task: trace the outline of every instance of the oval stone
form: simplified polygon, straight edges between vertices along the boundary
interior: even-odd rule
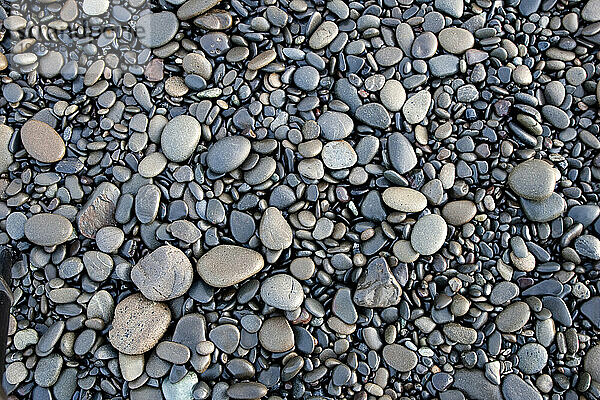
[[[34,215],[25,222],[24,229],[24,233],[28,240],[37,245],[50,247],[64,243],[70,238],[73,232],[73,227],[70,221],[62,215],[46,213],[43,213]]]
[[[356,164],[358,158],[356,153],[352,146],[347,142],[343,140],[333,141],[324,144],[321,155],[324,165],[328,168],[334,170],[349,168]]]
[[[537,159],[531,159],[517,165],[510,173],[508,177],[508,185],[517,195],[526,199],[535,200],[539,201],[549,198],[553,192],[557,180],[551,165],[544,161]]]
[[[421,212],[427,205],[427,199],[423,194],[416,190],[404,187],[390,187],[385,190],[382,195],[382,199],[386,205],[395,210],[408,213]]]
[[[411,235],[411,244],[414,250],[423,255],[431,255],[438,251],[441,248],[445,241],[447,233],[447,223],[442,217],[436,214],[430,214],[422,217],[414,224]]]
[[[304,299],[304,293],[301,284],[296,279],[289,275],[285,274],[279,274],[268,277],[261,285],[261,297],[266,304],[279,309],[287,311],[294,311],[300,307]]]
[[[234,285],[258,273],[264,266],[264,260],[261,254],[253,250],[238,246],[232,245],[220,245],[206,252],[198,261],[196,267],[201,278],[209,285],[215,287],[226,287]]]
[[[221,139],[214,143],[208,150],[206,161],[210,170],[218,174],[222,174],[230,172],[236,169],[245,161],[249,154],[251,149],[251,143],[245,136],[229,136]]]
[[[201,133],[201,126],[196,118],[186,115],[179,115],[168,122],[164,128],[161,137],[161,146],[163,154],[171,161],[180,162],[187,160],[194,152],[200,139]]]
[[[21,128],[20,134],[22,143],[29,155],[41,162],[46,163],[53,163],[59,161],[64,157],[66,149],[65,144],[61,136],[49,125],[43,122],[32,119],[26,122]]]
[[[146,299],[142,294],[136,293],[122,300],[116,307],[112,324],[112,328],[109,332],[108,337],[110,342],[119,352],[130,355],[142,354],[152,349],[162,337],[166,331],[171,320],[171,314],[167,305]]]
[[[442,210],[442,215],[448,224],[458,226],[462,225],[468,222],[475,216],[477,209],[475,203],[469,200],[459,200],[450,202],[445,205]]]
[[[383,357],[387,364],[389,364],[391,367],[400,372],[407,372],[413,369],[417,364],[418,358],[415,352],[402,345],[398,344],[389,344],[384,347],[383,352]]]
[[[144,296],[150,300],[157,301],[167,301],[178,297],[186,293],[189,289],[193,281],[193,269],[191,263],[185,254],[179,249],[170,245],[164,245],[143,257],[131,270],[131,278],[134,283],[140,290]]]
[[[141,44],[149,48],[155,48],[163,46],[170,42],[174,37],[178,30],[179,26],[179,21],[174,13],[167,11],[163,11],[158,13],[148,13],[139,18],[136,25],[136,35]]]

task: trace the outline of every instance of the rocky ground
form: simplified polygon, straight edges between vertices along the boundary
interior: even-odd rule
[[[2,0],[0,72],[0,244],[12,248],[16,257],[11,272],[14,302],[9,319],[9,340],[3,384],[11,399],[68,400],[308,399],[397,400],[405,399],[566,400],[600,399],[600,115],[600,0],[371,0],[347,2],[343,0],[59,0]]]

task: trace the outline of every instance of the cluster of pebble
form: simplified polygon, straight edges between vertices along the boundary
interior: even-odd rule
[[[3,381],[9,399],[58,400],[108,399],[155,400],[301,399],[402,400],[408,399],[481,400],[600,399],[600,84],[600,0],[158,0],[48,0],[34,1],[4,0],[0,11],[2,46],[0,57],[0,244],[12,247],[16,256],[11,272],[14,302],[9,319],[9,344]]]

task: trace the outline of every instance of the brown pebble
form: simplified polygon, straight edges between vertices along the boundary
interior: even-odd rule
[[[31,119],[24,124],[21,129],[21,138],[23,145],[28,153],[37,160],[44,163],[53,163],[59,161],[64,157],[66,149],[64,141],[54,128],[43,122]]]

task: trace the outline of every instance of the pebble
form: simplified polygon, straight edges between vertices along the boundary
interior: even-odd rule
[[[54,163],[60,161],[65,155],[66,149],[64,141],[54,128],[43,122],[31,119],[22,126],[20,132],[21,140],[25,149],[30,156],[43,163]]]
[[[469,200],[458,200],[447,203],[442,209],[442,215],[445,220],[448,224],[458,226],[463,225],[469,222],[474,218],[477,211],[476,204]]]
[[[418,191],[413,189],[402,187],[393,187],[385,189],[382,195],[382,199],[387,206],[395,210],[408,213],[413,213],[422,211],[427,205],[427,200],[425,196]]]
[[[396,132],[389,136],[387,144],[388,144],[388,150],[390,162],[396,171],[401,174],[408,172],[414,168],[417,164],[417,159],[416,154],[412,145],[408,139],[403,134]]]
[[[400,344],[389,344],[384,347],[382,353],[384,361],[393,368],[401,373],[411,371],[418,364],[418,357],[415,352]]]
[[[332,21],[324,21],[312,34],[309,39],[308,43],[311,48],[315,50],[319,50],[324,48],[330,44],[336,37],[338,35],[339,29],[336,23]]]
[[[82,4],[82,8],[83,12],[90,16],[96,16],[101,15],[107,12],[110,4],[108,0],[84,0]]]
[[[318,88],[320,78],[319,73],[315,67],[309,66],[302,66],[295,71],[293,79],[296,86],[301,89],[305,91],[312,91]]]
[[[284,250],[292,245],[293,235],[291,228],[279,209],[273,207],[269,207],[264,212],[259,225],[259,235],[264,246],[272,250]]]
[[[400,81],[391,79],[386,81],[379,93],[379,97],[382,105],[390,112],[396,112],[401,110],[406,100],[406,94],[405,90]]]
[[[438,37],[439,43],[442,48],[448,52],[454,54],[461,54],[474,47],[475,41],[472,33],[465,29],[456,27],[450,27],[443,29],[439,32]]]
[[[577,238],[574,243],[576,252],[580,255],[593,260],[600,260],[600,239],[592,235],[582,235]]]
[[[517,195],[526,199],[539,201],[547,199],[553,193],[556,182],[556,177],[550,164],[544,161],[536,159],[532,159],[517,165],[510,173],[508,177],[508,185]]]
[[[295,343],[294,334],[287,320],[282,317],[273,317],[265,320],[261,327],[258,335],[261,346],[266,350],[273,353],[282,353],[291,350],[294,346]]]
[[[524,198],[520,199],[521,208],[529,220],[536,222],[548,222],[554,220],[564,214],[567,208],[567,205],[564,198],[557,193],[552,193],[547,199],[539,201],[532,200],[528,200]]]
[[[260,383],[256,382],[239,382],[231,385],[227,390],[227,396],[233,399],[245,399],[249,400],[262,398],[266,395],[268,390],[266,386]]]
[[[144,296],[148,299],[154,301],[165,301],[173,299],[183,295],[188,291],[193,281],[193,269],[191,263],[185,254],[179,249],[169,245],[165,245],[160,247],[143,257],[139,261],[131,270],[131,279]]]
[[[24,234],[27,239],[36,245],[49,247],[59,245],[69,240],[73,233],[73,227],[70,221],[62,215],[46,213],[41,213],[32,216],[24,223]]]
[[[423,121],[429,109],[432,100],[430,92],[426,90],[422,90],[407,99],[402,108],[402,112],[404,117],[409,124],[417,124]]]
[[[240,333],[238,329],[235,325],[229,324],[224,324],[216,327],[210,331],[209,336],[210,340],[214,343],[216,347],[225,353],[230,354],[234,353],[238,346],[240,341]]]
[[[546,349],[541,345],[537,343],[527,343],[519,349],[517,355],[519,360],[518,367],[524,374],[535,374],[540,372],[547,365],[548,355]]]
[[[7,172],[8,168],[13,161],[13,156],[11,152],[9,147],[11,138],[13,133],[13,129],[4,124],[0,124],[0,173]]]
[[[168,307],[164,304],[148,300],[138,293],[129,296],[119,302],[116,307],[112,324],[112,328],[108,333],[108,338],[112,346],[120,352],[129,355],[136,355],[145,353],[155,347],[166,331],[171,320],[171,313]]]
[[[247,158],[250,153],[251,148],[251,144],[249,140],[242,136],[227,136],[217,141],[209,148],[206,159],[208,168],[218,174],[224,174],[235,170],[240,167]]]
[[[177,18],[180,20],[187,20],[198,16],[210,10],[214,7],[220,3],[220,0],[187,0],[181,5],[177,11]]]
[[[160,140],[162,151],[166,158],[174,162],[182,162],[188,159],[194,152],[199,142],[201,134],[201,126],[196,118],[186,115],[179,115],[168,122],[163,129]]]
[[[112,183],[108,182],[103,182],[97,186],[79,212],[77,216],[77,225],[78,231],[88,238],[94,238],[98,230],[104,227],[110,226],[115,224],[114,214],[116,209],[117,202],[121,193],[118,187]]]
[[[317,122],[321,130],[321,135],[328,140],[340,140],[345,138],[353,132],[354,126],[353,120],[347,115],[343,113],[335,111],[327,111],[318,118]]]
[[[526,382],[516,374],[508,374],[504,379],[502,386],[502,392],[506,400],[519,400],[517,399],[526,400],[540,400],[543,398],[537,389],[532,385]]]
[[[384,258],[380,257],[373,259],[368,265],[365,272],[364,271],[357,283],[356,289],[353,298],[355,304],[362,307],[373,308],[383,308],[392,306],[399,303],[402,290],[398,282],[390,270],[388,264]]]
[[[336,141],[331,141],[325,144],[321,152],[321,157],[324,165],[328,168],[333,170],[337,170],[349,168],[355,165],[358,159],[357,155],[353,147],[347,142],[343,140]]]
[[[381,129],[385,129],[389,127],[391,123],[391,118],[385,107],[378,103],[369,103],[360,106],[356,109],[355,114],[356,118],[361,122],[375,128]]]
[[[507,333],[515,332],[523,328],[529,319],[530,313],[529,305],[521,301],[516,302],[512,303],[503,309],[498,315],[496,319],[496,325],[500,331]]]
[[[413,249],[418,253],[424,255],[430,255],[436,253],[443,245],[446,239],[448,229],[446,222],[441,216],[434,214],[430,214],[421,217],[417,220],[412,229],[410,240]]]
[[[239,246],[229,245],[220,245],[213,248],[200,257],[196,265],[196,269],[201,278],[209,285],[215,287],[226,287],[234,285],[254,275],[264,268],[264,260],[261,254],[253,250]]]
[[[260,291],[261,299],[267,304],[278,309],[289,311],[293,311],[299,308],[304,300],[304,293],[301,284],[293,277],[287,274],[277,274],[269,277],[262,283]]]

